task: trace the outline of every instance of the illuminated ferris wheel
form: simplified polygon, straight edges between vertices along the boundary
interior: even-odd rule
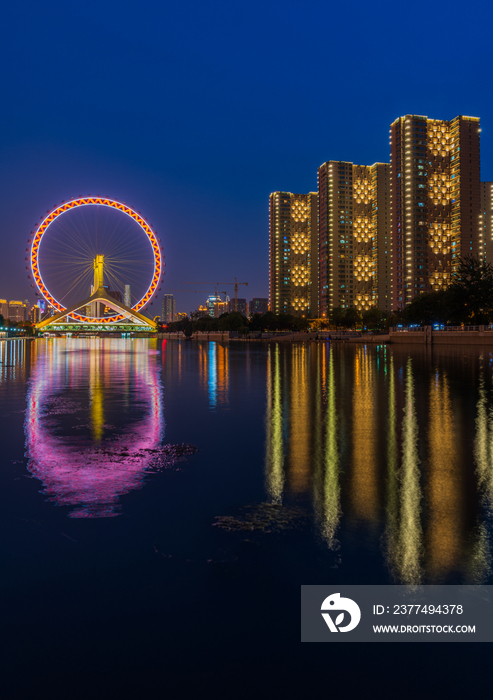
[[[124,203],[112,199],[87,196],[68,201],[48,212],[32,233],[26,259],[31,264],[27,268],[39,293],[57,313],[58,318],[67,322],[94,325],[104,322],[105,326],[131,321],[141,324],[149,320],[140,313],[150,303],[159,286],[164,269],[164,261],[156,234],[141,214]]]

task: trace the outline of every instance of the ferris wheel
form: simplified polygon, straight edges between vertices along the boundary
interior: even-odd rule
[[[104,319],[105,324],[117,323],[129,317],[126,309],[137,315],[150,303],[159,286],[164,269],[164,261],[159,240],[152,228],[142,215],[126,204],[113,199],[87,196],[70,200],[48,211],[32,233],[26,253],[27,269],[40,295],[60,314],[70,311],[70,318],[79,323],[94,324]],[[102,312],[89,314],[85,300],[96,292],[95,286],[100,287],[108,303],[100,305]]]

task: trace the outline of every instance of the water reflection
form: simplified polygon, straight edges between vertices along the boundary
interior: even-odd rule
[[[414,383],[411,358],[407,360],[406,372],[404,416],[402,426],[402,454],[400,496],[399,546],[395,553],[395,559],[392,563],[397,569],[401,580],[405,583],[418,583],[421,579],[422,533],[420,514],[421,494],[418,449],[418,424],[415,404]]]
[[[0,340],[0,385],[8,380],[10,382],[22,383],[26,381],[26,358],[30,350],[35,350],[35,343],[21,339],[11,339],[7,340]]]
[[[279,361],[279,352],[275,346],[270,346],[268,352],[267,410],[266,429],[266,440],[267,450],[266,459],[267,489],[271,499],[275,503],[281,503],[282,499],[284,483],[284,456],[281,383]]]
[[[207,391],[210,409],[214,411],[218,408],[223,408],[228,404],[229,398],[229,350],[228,346],[214,341],[203,342],[198,342],[200,384],[202,388]],[[182,344],[179,342],[180,350]]]
[[[360,520],[374,522],[378,519],[379,499],[377,459],[377,437],[376,425],[377,417],[376,386],[374,374],[376,367],[374,354],[368,352],[366,347],[361,346],[356,349],[354,360],[354,375],[352,421],[352,444],[353,454],[351,476],[351,497],[352,505],[351,512]]]
[[[334,548],[337,544],[336,535],[341,513],[340,498],[339,469],[339,456],[337,432],[337,420],[334,357],[330,354],[327,346],[327,352],[321,352],[322,368],[322,378],[326,402],[323,421],[325,430],[320,445],[321,460],[317,460],[316,465],[322,467],[318,472],[318,478],[315,482],[315,505],[323,537],[330,548]],[[328,356],[328,372],[326,369]]]
[[[293,347],[280,344],[269,347],[267,370],[266,455],[267,490],[274,502],[311,499],[318,528],[327,547],[336,549],[352,529],[358,538],[365,537],[365,547],[379,551],[395,581],[406,583],[483,580],[490,574],[489,520],[480,503],[483,496],[488,511],[493,511],[493,401],[490,376],[479,370],[480,356],[458,350],[382,348],[318,344]],[[476,421],[466,402],[476,407]],[[464,398],[464,382],[468,387],[467,402]],[[474,449],[468,436],[475,434]],[[478,465],[474,472],[473,457]]]
[[[475,456],[479,480],[482,489],[485,496],[488,508],[493,511],[493,406],[489,405],[485,377],[485,372],[481,356],[481,364],[479,384],[479,399],[477,405],[475,449]]]
[[[430,412],[429,429],[430,453],[428,476],[428,499],[432,515],[426,535],[427,544],[428,566],[431,574],[436,577],[459,566],[462,553],[462,535],[464,528],[463,500],[462,495],[464,490],[460,465],[459,426],[455,424],[451,400],[449,382],[446,372],[436,372],[430,383]]]
[[[257,411],[265,393],[265,489],[272,504],[299,505],[313,516],[318,541],[325,549],[338,550],[337,561],[353,556],[372,556],[372,566],[380,566],[385,577],[404,583],[478,581],[487,579],[491,570],[491,516],[493,512],[493,397],[490,358],[469,350],[308,344],[230,345],[219,343],[162,342],[162,377],[194,401],[193,416],[233,408],[241,418],[250,400]],[[2,349],[0,379],[23,377],[32,369],[26,424],[26,443],[31,473],[43,482],[44,493],[59,504],[71,507],[71,517],[106,516],[119,513],[119,496],[139,487],[152,464],[149,451],[159,444],[163,431],[161,369],[149,354],[153,341],[119,341],[64,341],[55,339],[33,343],[30,352],[18,344]],[[226,423],[216,420],[219,441]],[[245,437],[251,426],[238,427],[238,436]]]
[[[157,364],[151,360],[152,342],[139,339],[126,341],[105,339],[81,340],[55,340],[44,342],[44,351],[34,358],[28,395],[25,425],[28,470],[43,483],[43,493],[59,505],[74,507],[68,517],[109,517],[119,514],[120,496],[141,487],[147,470],[152,464],[164,430],[162,391]]]
[[[294,492],[305,492],[310,486],[311,426],[310,394],[309,377],[309,358],[310,348],[304,344],[297,344],[292,347],[289,395],[290,407],[289,413],[293,418],[289,427],[289,465],[288,469],[289,487]]]

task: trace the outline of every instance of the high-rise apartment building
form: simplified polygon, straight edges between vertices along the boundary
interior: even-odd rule
[[[391,222],[391,165],[386,163],[375,163],[371,168],[371,177],[372,187],[371,191],[372,207],[372,238],[373,286],[372,297],[373,305],[383,311],[390,313],[392,309],[392,264],[391,257],[392,253]]]
[[[485,258],[486,262],[493,264],[493,182],[481,182],[481,204],[480,225],[483,234],[482,237],[485,254]]]
[[[318,313],[318,271],[317,267],[318,251],[318,197],[316,193],[302,194],[295,194],[288,192],[274,192],[270,196],[269,302],[271,310],[276,314],[287,313],[303,317],[316,317]]]
[[[161,318],[162,322],[166,324],[174,322],[175,318],[176,310],[176,306],[174,298],[172,294],[165,294],[162,301],[162,313]]]
[[[459,116],[450,121],[430,119],[425,116],[407,115],[396,119],[391,126],[390,135],[392,178],[392,217],[393,309],[401,309],[419,293],[435,291],[446,287],[450,284],[453,272],[459,267],[461,257],[470,256],[484,259],[483,229],[480,224],[480,118]]]
[[[353,306],[362,312],[375,305],[384,310],[390,310],[391,279],[390,252],[390,165],[383,163],[377,163],[371,166],[356,165],[350,162],[329,161],[320,166],[318,173],[319,203],[319,309],[320,317],[327,317],[332,309],[338,307],[346,308]]]

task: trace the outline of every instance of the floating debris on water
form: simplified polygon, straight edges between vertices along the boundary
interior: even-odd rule
[[[249,506],[245,508],[246,514],[237,517],[231,516],[216,516],[213,525],[227,531],[258,531],[269,533],[281,531],[295,528],[304,520],[308,517],[306,511],[297,506],[288,507],[273,503],[263,503],[256,506]]]

